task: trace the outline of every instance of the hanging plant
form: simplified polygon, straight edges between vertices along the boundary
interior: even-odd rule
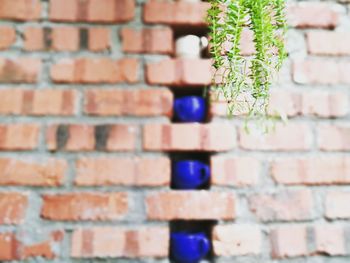
[[[284,38],[286,30],[285,7],[285,0],[210,0],[211,7],[208,11],[208,20],[210,32],[210,51],[214,60],[213,65],[215,69],[214,81],[218,85],[214,85],[214,92],[221,97],[223,96],[228,106],[229,114],[246,112],[248,119],[266,120],[268,117],[269,89],[286,56],[284,42]],[[253,39],[255,48],[255,52],[251,57],[243,56],[241,50],[241,39],[242,33],[245,28],[253,32]],[[227,46],[231,47],[226,50]]]

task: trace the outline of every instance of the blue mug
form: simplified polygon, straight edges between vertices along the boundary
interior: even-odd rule
[[[202,122],[205,120],[206,116],[206,103],[205,99],[199,96],[185,96],[187,97],[183,97],[175,99],[174,106],[174,110],[177,121],[178,120],[182,122]]]
[[[200,161],[194,160],[184,160],[180,161],[176,161],[173,166],[173,183],[176,188],[181,189],[195,189],[205,184],[209,181],[210,175],[210,169],[208,165]]]
[[[172,256],[177,263],[197,263],[207,255],[210,249],[210,243],[208,237],[203,233],[193,233],[177,232],[171,234],[171,252]]]

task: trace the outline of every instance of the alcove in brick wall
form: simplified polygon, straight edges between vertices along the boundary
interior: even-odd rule
[[[212,241],[212,231],[215,225],[217,225],[217,221],[213,220],[192,220],[188,221],[182,220],[174,220],[169,222],[169,225],[171,233],[177,232],[181,232],[194,233],[204,232],[208,238],[210,242],[211,246],[210,250],[208,254],[204,259],[210,262],[214,262],[214,257]],[[176,260],[175,262],[171,256],[171,254],[169,250],[170,259],[172,263],[177,263]]]

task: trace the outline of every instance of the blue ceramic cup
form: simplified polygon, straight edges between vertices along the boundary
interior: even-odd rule
[[[210,169],[208,165],[200,161],[194,160],[183,160],[174,162],[173,169],[173,183],[176,188],[181,189],[195,189],[205,184],[209,181],[210,175]]]
[[[175,99],[174,106],[174,112],[177,120],[181,121],[182,122],[202,122],[205,120],[206,114],[206,104],[205,99],[199,96],[185,96],[187,97],[183,97]]]
[[[210,243],[207,237],[204,233],[196,233],[194,234],[182,232],[171,233],[171,252],[172,256],[177,263],[197,263],[207,255],[210,249]]]

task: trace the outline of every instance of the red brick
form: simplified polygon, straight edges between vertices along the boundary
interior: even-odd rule
[[[135,10],[135,0],[64,0],[50,0],[50,9],[49,16],[50,20],[57,21],[77,22],[104,23],[117,23],[130,21],[134,18]]]
[[[167,27],[163,28],[146,28],[141,30],[130,28],[124,28],[121,30],[122,46],[123,51],[129,53],[148,53],[171,54],[174,52],[174,44],[173,33],[171,29]]]
[[[7,114],[24,115],[73,115],[77,101],[77,93],[72,90],[48,89],[37,89],[33,90],[27,89],[9,88],[0,90],[0,114],[9,115]]]
[[[239,135],[239,144],[241,148],[249,150],[262,150],[267,151],[271,150],[278,151],[302,151],[310,149],[312,140],[311,128],[304,124],[293,123],[285,124],[276,124],[276,128],[269,133],[261,135],[253,134],[253,132],[247,133],[243,126],[240,130]]]
[[[271,239],[272,255],[273,258],[290,258],[294,257],[305,256],[308,254],[307,247],[307,230],[305,226],[297,225],[287,225],[285,226],[281,226],[271,231],[270,236]]]
[[[86,158],[88,157],[79,159],[76,163],[76,173],[75,184],[82,186],[92,186],[115,185],[140,186],[168,186],[170,182],[171,167],[169,159],[165,157],[151,158],[119,158],[115,157],[95,158]]]
[[[235,256],[252,255],[256,255],[261,254],[262,250],[262,234],[260,229],[256,226],[252,225],[247,225],[237,224],[235,225],[218,225],[214,227],[212,236],[213,250],[215,255],[220,256]]]
[[[0,236],[0,260],[25,260],[30,258],[39,257],[47,259],[53,259],[58,256],[57,253],[62,241],[64,233],[58,230],[56,231],[51,231],[48,236],[39,236],[31,237],[29,233],[23,232],[18,232],[17,236],[13,233],[1,233]],[[31,238],[40,239],[45,239],[44,241],[36,242],[32,242],[28,243],[28,241],[23,242],[19,239],[27,240]]]
[[[210,167],[211,166],[211,185],[233,186],[240,187],[252,186],[257,184],[259,180],[259,174],[261,170],[261,163],[257,160],[253,158],[249,157],[226,157],[218,155],[211,157]]]
[[[25,214],[27,209],[28,203],[28,199],[27,195],[22,194],[13,192],[1,192],[0,195],[0,225],[5,224],[19,224],[23,222],[25,218]],[[1,258],[1,250],[0,252],[0,260]],[[2,248],[1,244],[0,247]]]
[[[47,186],[58,186],[62,184],[64,179],[65,174],[67,169],[67,164],[64,160],[52,159],[44,160],[36,161],[38,160],[33,161],[25,159],[24,160],[5,158],[0,158],[0,185],[14,185]]]
[[[170,117],[172,116],[173,104],[173,93],[167,89],[148,89],[134,90],[112,89],[92,89],[85,92],[85,113],[92,115],[105,116],[120,116],[125,115],[148,116],[153,116],[162,115]]]
[[[45,240],[40,242],[36,242],[32,244],[20,244],[18,249],[19,253],[19,259],[23,260],[35,257],[40,257],[48,259],[53,259],[57,257],[58,257],[58,253],[57,253],[63,239],[64,233],[65,232],[61,231],[57,230],[58,231],[52,231],[49,236],[45,238]]]
[[[332,191],[327,193],[325,203],[325,214],[327,218],[332,219],[349,219],[350,217],[349,203],[350,201],[350,192],[340,191]]]
[[[329,157],[325,156],[323,157],[293,158],[280,159],[273,162],[271,172],[274,180],[279,183],[291,185],[296,185],[300,184],[307,185],[322,185],[345,184],[350,184],[350,158],[333,156]]]
[[[288,19],[288,23],[292,26],[300,28],[333,28],[337,26],[340,18],[340,14],[335,5],[331,3],[309,2],[302,2],[291,4],[288,7],[287,15]]]
[[[310,59],[302,61],[295,61],[293,64],[293,78],[296,83],[303,84],[350,84],[350,76],[348,73],[350,69],[350,63],[343,61],[338,61],[322,59]]]
[[[136,139],[138,135],[137,132],[137,127],[133,125],[112,125],[109,131],[107,143],[106,141],[106,150],[109,151],[132,151],[136,149]]]
[[[0,50],[4,50],[7,49],[15,43],[16,39],[16,32],[14,28],[7,26],[1,26],[0,29]]]
[[[349,111],[349,101],[347,97],[344,92],[310,91],[300,92],[288,90],[279,90],[271,92],[270,104],[269,111],[271,114],[282,113],[288,116],[297,116],[301,115],[310,116],[315,116],[324,118],[337,117],[341,117],[347,115]]]
[[[153,257],[167,257],[169,248],[169,231],[163,227],[158,227],[150,226],[146,228],[142,227],[135,229],[130,229],[118,227],[95,227],[87,229],[78,229],[73,232],[72,243],[71,256],[75,258],[86,258],[107,257],[111,258],[120,257],[134,258]]]
[[[173,2],[163,1],[148,1],[144,6],[144,10],[143,17],[145,23],[160,24],[178,25],[195,26],[205,26],[206,24],[205,20],[209,3],[204,2],[192,3],[187,2],[183,1]]]
[[[133,58],[125,58],[118,60],[114,60],[107,58],[81,58],[77,59],[62,59],[51,67],[51,78],[56,83],[119,83],[121,82],[134,83],[138,81],[138,60]]]
[[[159,62],[148,64],[146,67],[146,79],[149,84],[154,85],[158,85],[183,86],[183,85],[190,86],[200,86],[207,85],[211,84],[212,80],[211,71],[211,60],[207,59],[167,59]]]
[[[37,82],[41,69],[41,60],[34,58],[22,58],[12,59],[0,58],[0,82],[9,83],[33,83]]]
[[[314,205],[312,194],[310,190],[290,190],[286,191],[282,191],[272,194],[255,194],[249,198],[250,207],[252,211],[258,218],[260,220],[264,222],[277,221],[296,221],[312,219],[313,215],[312,210]]]
[[[2,124],[0,127],[0,150],[5,151],[13,151],[18,150],[16,151],[27,150],[32,150],[36,148],[38,144],[39,126],[34,124]]]
[[[159,192],[148,195],[146,199],[146,207],[148,219],[153,220],[174,220],[178,219],[187,220],[232,220],[235,216],[235,198],[233,194],[228,192],[221,193],[219,192],[210,192],[202,190],[204,191],[183,191]]]
[[[60,145],[56,142],[60,139],[59,131],[60,127],[57,125],[49,126],[47,130],[46,137],[46,141],[48,149],[53,151],[57,150],[78,151],[82,150],[83,151],[87,151],[95,149],[95,130],[94,126],[88,125],[73,124],[75,125],[61,126],[67,130],[67,134],[65,134],[68,138],[64,141],[64,145]]]
[[[15,0],[17,1],[9,0],[0,0],[0,7],[1,5],[0,14],[0,20],[15,20],[24,21],[33,20],[37,20],[40,18],[41,14],[41,1],[39,0]]]
[[[213,123],[209,124],[145,124],[143,132],[143,146],[145,150],[150,151],[225,151],[233,149],[236,143],[235,128],[233,125],[226,123]]]
[[[324,254],[332,256],[339,255],[346,255],[345,241],[345,237],[344,228],[338,225],[325,224],[321,224],[314,227],[314,232],[316,245],[315,252],[320,254]]]
[[[81,49],[87,48],[92,51],[100,51],[108,49],[110,46],[110,30],[106,28],[92,28],[86,29],[75,27],[64,27],[59,27],[48,28],[32,27],[27,27],[24,32],[24,49],[28,51],[39,51],[43,50],[64,51],[77,51]],[[82,30],[86,30],[87,34],[87,41],[86,46],[81,46],[82,42],[81,35]]]
[[[48,127],[46,134],[46,138],[47,148],[52,151],[60,150],[71,151],[90,151],[94,150],[119,151],[131,151],[135,149],[136,143],[137,127],[133,125],[115,124],[117,125],[105,125],[97,126],[81,124],[73,124],[69,125],[53,125]],[[98,134],[101,126],[103,132],[102,134]]]
[[[111,39],[110,35],[111,35],[110,29],[101,27],[97,28],[93,27],[95,28],[89,28],[88,31],[88,46],[89,50],[94,51],[101,51],[109,49],[111,46]]]
[[[44,219],[66,221],[71,220],[75,221],[80,220],[87,220],[94,221],[101,220],[103,221],[120,219],[124,217],[128,211],[128,197],[126,193],[90,193],[83,192],[79,193],[71,193],[51,195],[43,195],[43,204],[41,212],[41,215]]]
[[[17,245],[17,241],[14,234],[12,233],[0,233],[0,248],[1,246],[0,255],[0,260],[4,260],[2,261],[9,260],[13,260],[18,259],[18,257],[16,253]]]
[[[345,32],[340,32],[318,31],[313,31],[306,34],[307,39],[308,51],[310,54],[319,55],[333,55],[337,56],[346,55],[350,55],[350,34]]]
[[[318,145],[321,150],[328,151],[349,151],[350,149],[350,125],[346,124],[325,124],[323,125],[319,125],[317,130],[318,132]]]

